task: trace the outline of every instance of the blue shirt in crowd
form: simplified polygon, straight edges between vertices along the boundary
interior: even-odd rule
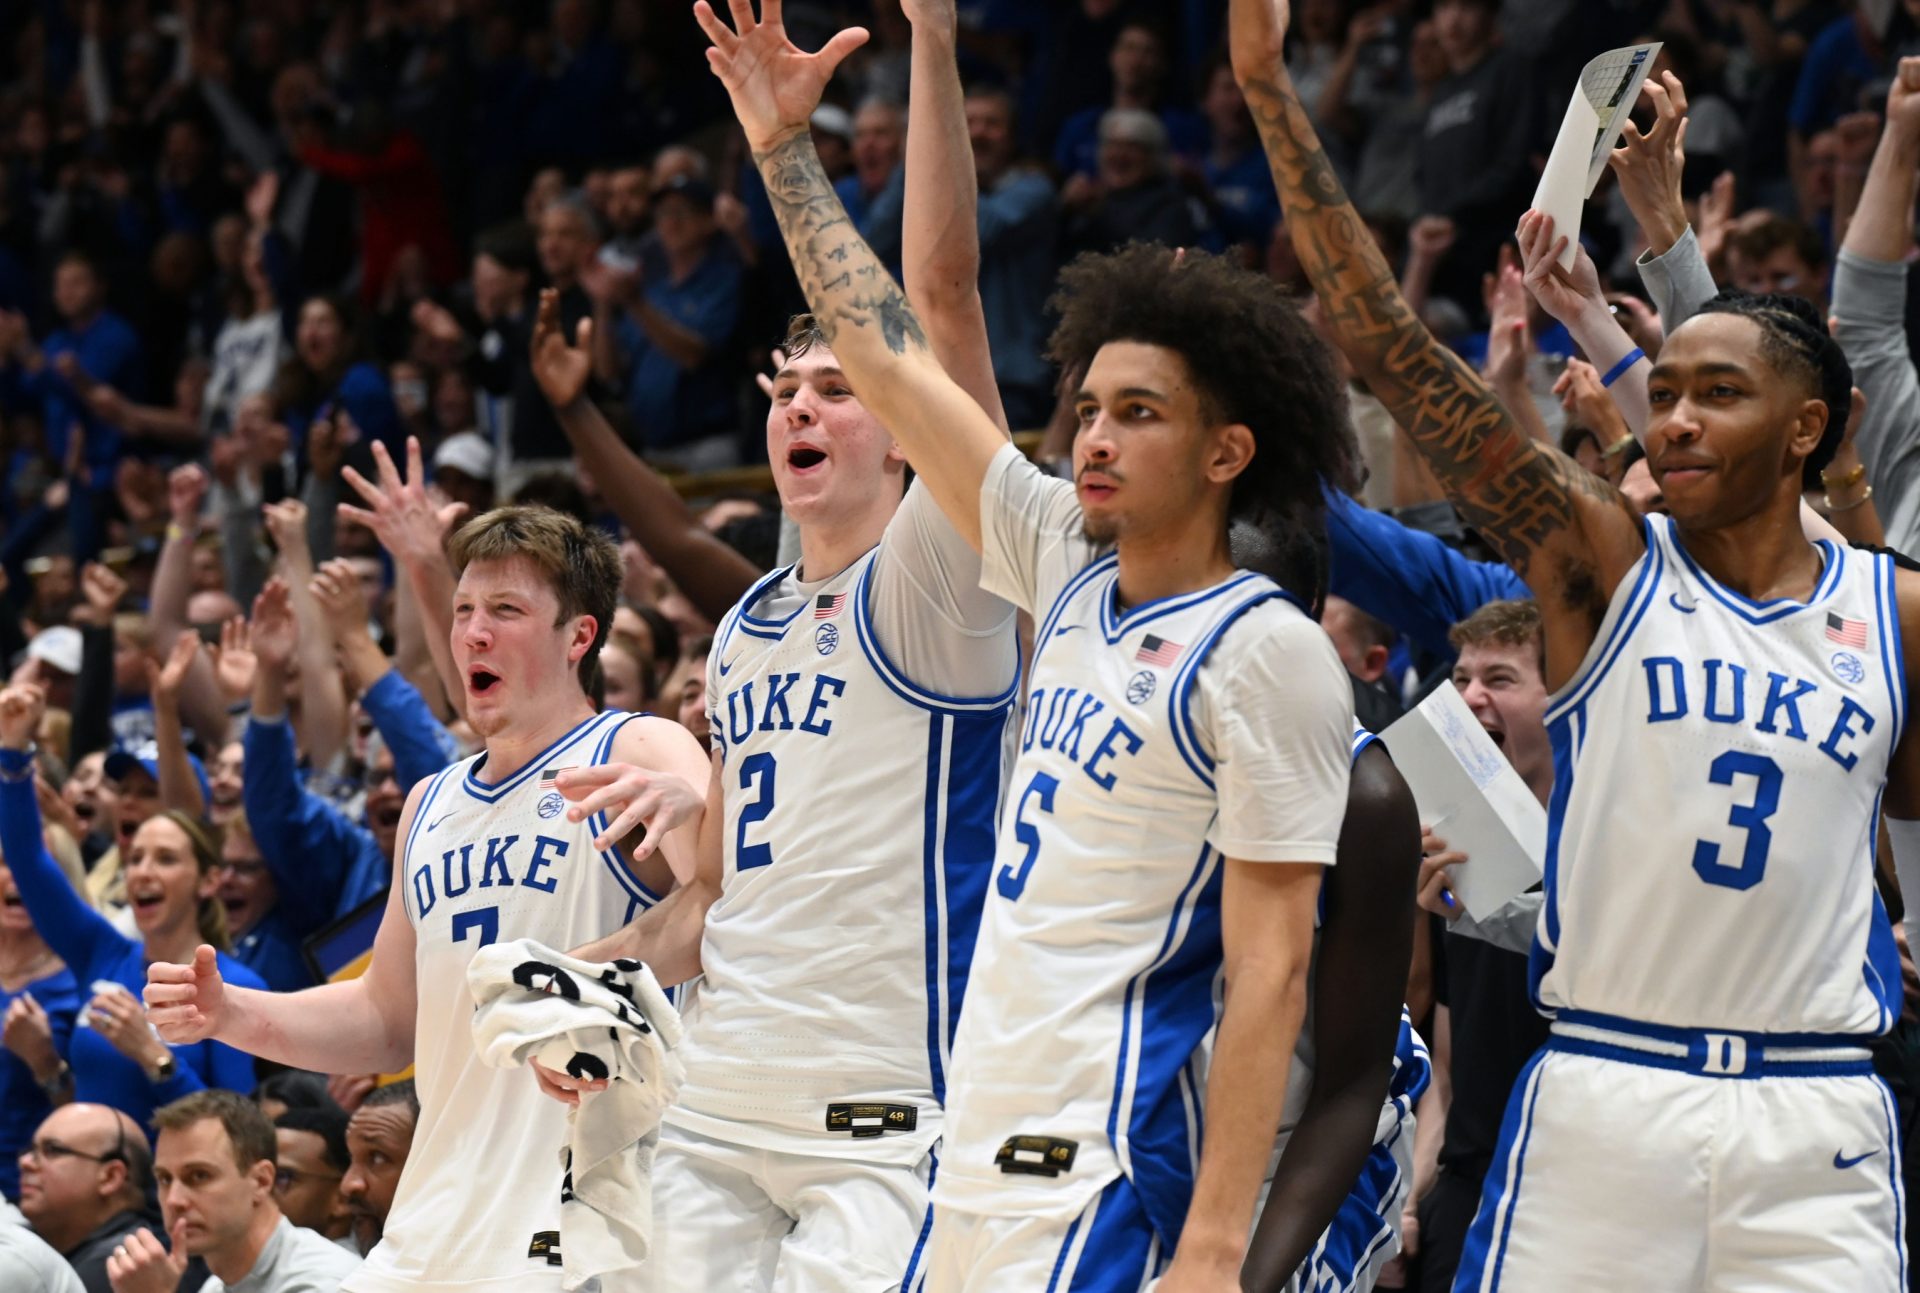
[[[126,322],[110,311],[103,311],[83,329],[59,328],[47,337],[41,348],[45,363],[34,374],[15,368],[11,374],[14,402],[36,405],[43,422],[47,454],[54,462],[65,462],[71,437],[78,431],[84,437],[83,458],[88,470],[85,484],[98,491],[110,487],[115,464],[122,455],[123,437],[119,429],[95,417],[74,387],[55,367],[59,356],[71,353],[87,376],[138,401],[144,396],[143,361],[138,337]]]
[[[650,273],[641,290],[650,306],[699,336],[709,350],[705,362],[691,369],[685,368],[651,343],[629,313],[621,313],[614,332],[627,363],[627,401],[647,445],[658,447],[680,444],[733,430],[735,419],[735,395],[730,375],[732,367],[726,348],[738,322],[743,275],[739,259],[726,239],[716,236],[705,257],[685,279],[676,283],[667,272]]]
[[[30,1143],[35,1130],[53,1108],[27,1064],[10,1051],[0,1050],[0,1194],[10,1201],[18,1201],[18,1153]],[[0,985],[0,1018],[20,996],[31,996],[47,1015],[56,1052],[70,1063],[71,1038],[80,1001],[73,972],[63,965],[58,970],[23,985],[19,991],[11,991]]]

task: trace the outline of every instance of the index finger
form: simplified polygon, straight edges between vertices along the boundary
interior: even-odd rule
[[[407,460],[408,464],[407,481],[414,484],[424,484],[425,475],[421,445],[417,436],[409,435],[407,439]]]
[[[625,769],[617,765],[604,764],[587,767],[568,768],[559,773],[555,779],[555,787],[563,796],[573,798],[568,792],[577,790],[583,793],[592,789],[608,785],[622,776]]]
[[[398,493],[403,487],[398,471],[384,443],[375,440],[371,447],[383,495]]]
[[[344,465],[341,470],[341,475],[367,503],[377,508],[383,500],[382,491],[363,476],[352,465]],[[383,451],[376,441],[376,451]]]

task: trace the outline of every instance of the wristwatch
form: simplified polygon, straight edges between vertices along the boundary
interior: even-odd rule
[[[148,1073],[149,1081],[155,1085],[161,1085],[170,1081],[175,1075],[177,1068],[176,1058],[171,1051],[166,1051]]]

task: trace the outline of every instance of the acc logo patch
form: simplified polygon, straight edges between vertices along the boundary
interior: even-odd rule
[[[1145,703],[1153,696],[1157,685],[1156,675],[1151,670],[1141,670],[1129,679],[1126,689],[1126,697],[1129,702],[1137,705]]]
[[[819,654],[826,656],[833,654],[839,644],[840,632],[836,625],[829,623],[820,625],[816,630],[815,637],[816,648]]]
[[[551,792],[539,799],[536,810],[537,814],[541,819],[550,819],[558,815],[564,807],[564,798],[557,792]]]
[[[1845,683],[1859,684],[1866,677],[1866,668],[1859,657],[1847,651],[1838,651],[1830,658],[1830,666],[1835,676]]]

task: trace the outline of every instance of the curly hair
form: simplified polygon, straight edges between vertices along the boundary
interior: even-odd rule
[[[1233,484],[1228,513],[1273,534],[1311,535],[1323,527],[1322,480],[1352,489],[1355,452],[1347,417],[1345,393],[1323,344],[1278,284],[1223,257],[1190,250],[1179,256],[1163,246],[1133,243],[1112,254],[1083,254],[1064,269],[1050,307],[1060,315],[1048,346],[1049,356],[1065,370],[1084,368],[1107,343],[1127,341],[1162,347],[1182,357],[1199,394],[1202,414],[1212,426],[1240,422],[1251,429],[1256,447],[1253,459]]]
[[[1820,471],[1830,463],[1839,448],[1851,409],[1852,369],[1841,347],[1833,338],[1819,309],[1801,297],[1777,294],[1756,295],[1729,289],[1721,292],[1700,308],[1700,315],[1727,314],[1749,319],[1761,330],[1760,355],[1781,375],[1804,380],[1813,397],[1825,405],[1829,416],[1820,440],[1803,465],[1803,486],[1817,489]]]

